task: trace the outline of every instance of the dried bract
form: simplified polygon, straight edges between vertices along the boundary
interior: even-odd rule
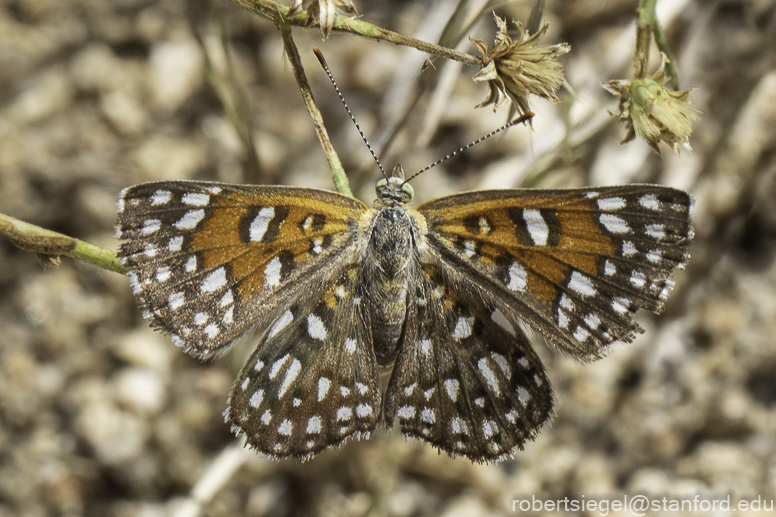
[[[692,122],[699,119],[702,113],[699,109],[687,102],[689,94],[694,88],[681,91],[674,91],[664,86],[671,78],[665,74],[666,57],[663,53],[662,63],[654,75],[646,78],[646,60],[642,58],[634,79],[629,81],[619,80],[610,81],[602,86],[610,92],[619,96],[619,117],[627,126],[627,133],[621,143],[629,142],[637,136],[644,140],[653,150],[659,153],[659,143],[663,141],[669,143],[678,155],[680,143],[690,150],[689,137],[692,132]]]
[[[334,24],[335,16],[337,10],[349,16],[355,16],[357,13],[355,6],[351,0],[294,0],[288,12],[287,16],[292,17],[306,9],[307,13],[306,23],[310,25],[313,24],[320,24],[321,31],[323,35],[324,39],[328,37]]]
[[[507,22],[495,15],[495,19],[499,29],[494,43],[489,50],[486,43],[480,40],[471,39],[481,52],[483,67],[474,77],[474,81],[487,81],[489,89],[488,97],[476,107],[482,107],[493,104],[494,110],[511,100],[518,114],[522,116],[530,112],[527,95],[534,94],[555,103],[560,101],[555,93],[563,82],[563,73],[561,64],[557,61],[557,57],[570,51],[570,46],[565,43],[553,45],[540,45],[539,40],[546,32],[549,26],[546,22],[538,32],[532,35],[528,34],[521,22],[515,21],[519,36],[514,40],[507,34]]]

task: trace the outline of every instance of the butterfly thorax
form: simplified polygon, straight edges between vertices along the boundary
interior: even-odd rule
[[[389,365],[395,357],[402,339],[407,309],[407,295],[409,282],[412,275],[413,257],[416,248],[413,221],[405,206],[412,198],[413,192],[409,185],[403,183],[403,172],[398,164],[390,178],[381,180],[376,187],[377,198],[374,204],[375,213],[371,226],[364,264],[365,284],[369,286],[372,299],[370,305],[375,351],[379,365]]]

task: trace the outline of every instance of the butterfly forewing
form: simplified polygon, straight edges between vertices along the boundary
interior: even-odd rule
[[[325,191],[284,187],[254,187],[202,182],[175,181],[140,184],[121,191],[117,235],[126,241],[118,251],[123,263],[133,269],[130,274],[133,290],[145,314],[155,326],[172,335],[175,342],[194,355],[207,358],[227,346],[253,326],[267,324],[280,304],[289,304],[302,294],[314,293],[323,289],[319,281],[337,273],[344,249],[353,244],[360,215],[366,208],[360,201]]]
[[[253,187],[201,182],[159,182],[125,188],[119,201],[118,235],[124,240],[119,253],[130,272],[132,287],[145,316],[191,354],[206,359],[256,328],[258,344],[232,388],[226,419],[255,448],[273,458],[291,456],[306,459],[352,436],[369,435],[381,419],[389,426],[397,420],[405,436],[423,439],[444,451],[476,461],[500,461],[531,440],[552,415],[553,397],[548,377],[520,326],[527,324],[579,359],[597,359],[613,340],[628,340],[639,328],[632,319],[637,309],[662,310],[670,285],[669,272],[685,263],[691,234],[688,194],[674,189],[647,185],[568,190],[511,190],[474,192],[432,200],[411,211],[405,206],[411,196],[397,173],[378,184],[378,204],[371,210],[355,199],[324,191],[279,187]],[[396,357],[383,405],[378,358],[387,368]]]
[[[474,461],[500,461],[533,437],[552,414],[553,395],[543,367],[524,334],[517,329],[510,328],[506,320],[499,322],[494,308],[465,288],[467,284],[456,282],[432,266],[426,265],[420,272],[410,300],[404,345],[397,359],[386,395],[385,416],[389,423],[397,417],[403,434],[427,441],[450,454],[466,456]]]
[[[291,306],[272,323],[240,374],[232,389],[226,421],[245,433],[248,445],[271,457],[293,456],[305,459],[352,436],[369,436],[378,422],[381,405],[381,386],[367,314],[363,310],[356,268],[350,268],[346,274],[336,280],[322,298],[314,300],[304,299]]]
[[[665,187],[635,185],[592,189],[484,191],[446,197],[425,203],[417,209],[428,220],[428,245],[455,269],[472,271],[477,285],[486,286],[485,292],[493,294],[507,318],[515,325],[521,318],[563,349],[582,359],[593,359],[601,356],[606,345],[616,340],[628,341],[639,328],[632,318],[637,309],[662,310],[671,281],[668,277],[673,268],[684,264],[691,235],[689,220],[690,198],[685,192]]]

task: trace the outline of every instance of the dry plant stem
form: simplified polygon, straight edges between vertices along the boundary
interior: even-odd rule
[[[253,137],[253,127],[249,117],[248,103],[238,81],[223,25],[223,18],[218,10],[219,15],[215,22],[218,33],[218,40],[221,52],[223,52],[225,69],[219,70],[215,60],[211,54],[212,50],[208,46],[196,26],[192,26],[192,31],[205,57],[206,73],[208,81],[221,102],[226,117],[234,129],[243,146],[246,156],[247,165],[249,170],[245,172],[246,182],[253,183],[263,183],[262,167]]]
[[[546,4],[546,0],[537,0],[533,7],[528,21],[526,25],[526,29],[529,34],[534,34],[541,28],[541,24]]]
[[[670,85],[674,90],[678,90],[678,78],[676,69],[674,65],[674,59],[662,28],[656,14],[656,8],[657,0],[640,0],[638,9],[636,48],[634,58],[634,70],[641,70],[641,55],[643,55],[647,64],[649,61],[649,50],[652,37],[654,37],[657,48],[667,56],[668,62],[665,66],[665,72],[670,78]]]
[[[341,162],[330,140],[326,129],[324,125],[322,116],[315,102],[301,62],[298,51],[291,34],[291,27],[285,23],[280,26],[283,39],[284,47],[305,104],[310,115],[331,170],[334,184],[338,193],[352,197],[354,197],[349,187],[348,180]]]
[[[210,463],[207,469],[202,475],[192,489],[189,498],[182,502],[172,514],[172,517],[197,517],[203,514],[203,509],[223,487],[246,462],[256,456],[252,451],[245,449],[245,439],[240,439],[225,447]]]
[[[64,255],[101,267],[108,270],[124,274],[128,271],[118,260],[114,253],[77,239],[30,224],[0,213],[0,233],[7,235],[13,244],[21,249],[34,252],[40,257],[56,257]]]
[[[376,26],[358,19],[340,16],[336,14],[332,31],[355,34],[378,41],[385,41],[397,45],[411,47],[433,55],[458,61],[468,65],[482,67],[481,59],[475,56],[437,45],[405,36]],[[263,17],[272,21],[278,26],[289,25],[305,26],[306,11],[288,19],[285,18],[288,8],[271,0],[233,0],[239,5],[258,14]]]

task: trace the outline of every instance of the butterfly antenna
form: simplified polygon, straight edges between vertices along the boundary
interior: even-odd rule
[[[458,149],[427,166],[404,181],[405,184],[422,173],[434,167],[460,153],[509,128],[517,124],[529,121],[535,114],[531,112],[529,112],[524,115],[508,123],[468,144]]]
[[[334,88],[347,112],[357,129],[361,137],[382,173],[387,180],[387,174],[377,156],[348,106],[342,94],[339,89],[322,53],[319,48],[314,48],[313,50],[322,67],[328,76]]]

